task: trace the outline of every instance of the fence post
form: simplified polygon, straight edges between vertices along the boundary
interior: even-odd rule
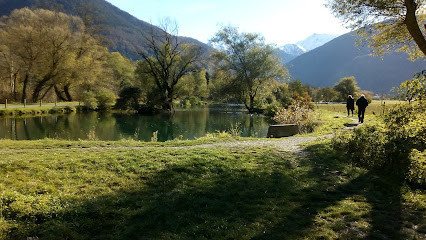
[[[40,107],[42,107],[42,100],[40,100]]]
[[[55,99],[55,108],[57,105],[57,99]]]
[[[26,99],[24,99],[24,109],[26,106]]]
[[[6,98],[5,101],[5,108],[7,108],[8,102]]]

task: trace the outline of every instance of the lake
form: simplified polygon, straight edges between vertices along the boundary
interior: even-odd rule
[[[154,132],[158,131],[157,137],[159,141],[164,141],[176,139],[194,139],[204,136],[208,133],[227,131],[238,128],[241,132],[240,136],[266,137],[268,126],[273,122],[264,116],[247,114],[240,109],[230,108],[205,108],[203,109],[177,110],[174,115],[166,114],[160,114],[152,116],[148,116],[124,114],[102,113],[95,112],[63,115],[54,115],[23,118],[0,118],[0,138],[4,139],[23,140],[33,140],[47,138],[70,140],[85,140],[89,139],[108,140],[117,140],[130,138],[143,141],[151,141]]]

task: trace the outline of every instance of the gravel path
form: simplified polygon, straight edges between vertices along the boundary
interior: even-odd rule
[[[311,142],[316,140],[320,137],[288,137],[286,138],[282,138],[278,140],[254,140],[246,141],[226,142],[207,144],[198,145],[181,147],[172,147],[175,148],[180,148],[178,149],[187,148],[214,148],[219,147],[234,148],[257,147],[263,147],[265,146],[274,147],[281,151],[299,152],[302,150],[299,144]]]

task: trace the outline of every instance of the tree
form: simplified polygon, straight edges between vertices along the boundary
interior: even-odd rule
[[[347,77],[340,79],[340,81],[334,85],[334,90],[338,92],[338,100],[340,101],[344,101],[346,100],[348,95],[354,95],[360,90],[355,79],[355,77],[351,76],[352,77]]]
[[[426,44],[424,24],[426,19],[426,14],[425,10],[426,4],[426,0],[329,0],[327,5],[336,16],[344,20],[351,28],[356,30],[369,41],[376,54],[383,54],[389,52],[395,49],[408,52],[413,59],[426,56]],[[415,44],[412,44],[414,40]]]
[[[197,71],[191,72],[191,73],[183,77],[181,81],[176,85],[176,94],[179,98],[196,97],[200,99],[205,99],[207,98],[209,94],[209,90],[207,84],[206,73],[206,69],[201,69],[203,70]]]
[[[201,48],[193,44],[185,44],[177,37],[177,25],[166,20],[162,25],[160,32],[155,32],[153,28],[151,28],[151,32],[149,37],[145,37],[145,43],[148,50],[139,53],[142,58],[137,67],[137,72],[142,81],[153,81],[156,88],[154,90],[159,96],[160,105],[163,110],[171,111],[173,107],[173,99],[175,95],[175,88],[179,81],[186,75],[195,69],[195,64],[201,55]]]
[[[258,34],[248,33],[239,33],[237,28],[230,26],[221,28],[209,42],[219,50],[213,55],[224,71],[229,71],[232,82],[227,84],[235,93],[235,97],[240,101],[244,103],[249,112],[255,111],[255,100],[258,95],[268,83],[276,78],[284,78],[289,75],[287,69],[283,66],[278,58],[274,54],[274,48],[270,45],[265,44],[263,37]]]
[[[410,102],[414,100],[424,101],[426,98],[426,70],[423,71],[416,74],[415,75],[413,79],[406,81],[401,84],[399,88],[397,88],[398,94],[401,99],[406,100]]]
[[[338,94],[338,92],[332,88],[330,87],[323,87],[325,88],[320,88],[317,93],[317,99],[321,101],[324,101],[329,102],[336,98]]]
[[[10,16],[3,21],[4,26],[0,30],[0,72],[6,72],[13,77],[14,87],[11,91],[16,91],[17,84],[22,84],[21,100],[26,99],[28,94],[32,90],[32,101],[35,102],[48,96],[53,90],[59,100],[72,101],[72,90],[87,90],[88,86],[95,86],[94,82],[98,81],[100,75],[104,73],[105,57],[108,53],[107,49],[100,45],[98,41],[89,34],[84,23],[80,18],[53,11],[40,9],[32,10],[24,8],[12,12]],[[84,85],[83,89],[77,88]]]
[[[290,81],[288,85],[289,87],[290,93],[291,91],[293,95],[298,96],[303,96],[304,93],[307,92],[307,89],[300,80],[296,79],[294,79]]]

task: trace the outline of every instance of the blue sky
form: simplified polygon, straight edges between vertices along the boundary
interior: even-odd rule
[[[279,46],[288,43],[294,43],[304,39],[314,33],[342,34],[348,31],[330,12],[324,5],[327,0],[207,0],[106,0],[123,10],[144,21],[157,25],[165,18],[169,18],[176,21],[179,26],[179,35],[191,37],[206,43],[220,28],[221,26],[230,24],[238,27],[240,31],[261,33],[264,36],[267,43],[273,43]]]

